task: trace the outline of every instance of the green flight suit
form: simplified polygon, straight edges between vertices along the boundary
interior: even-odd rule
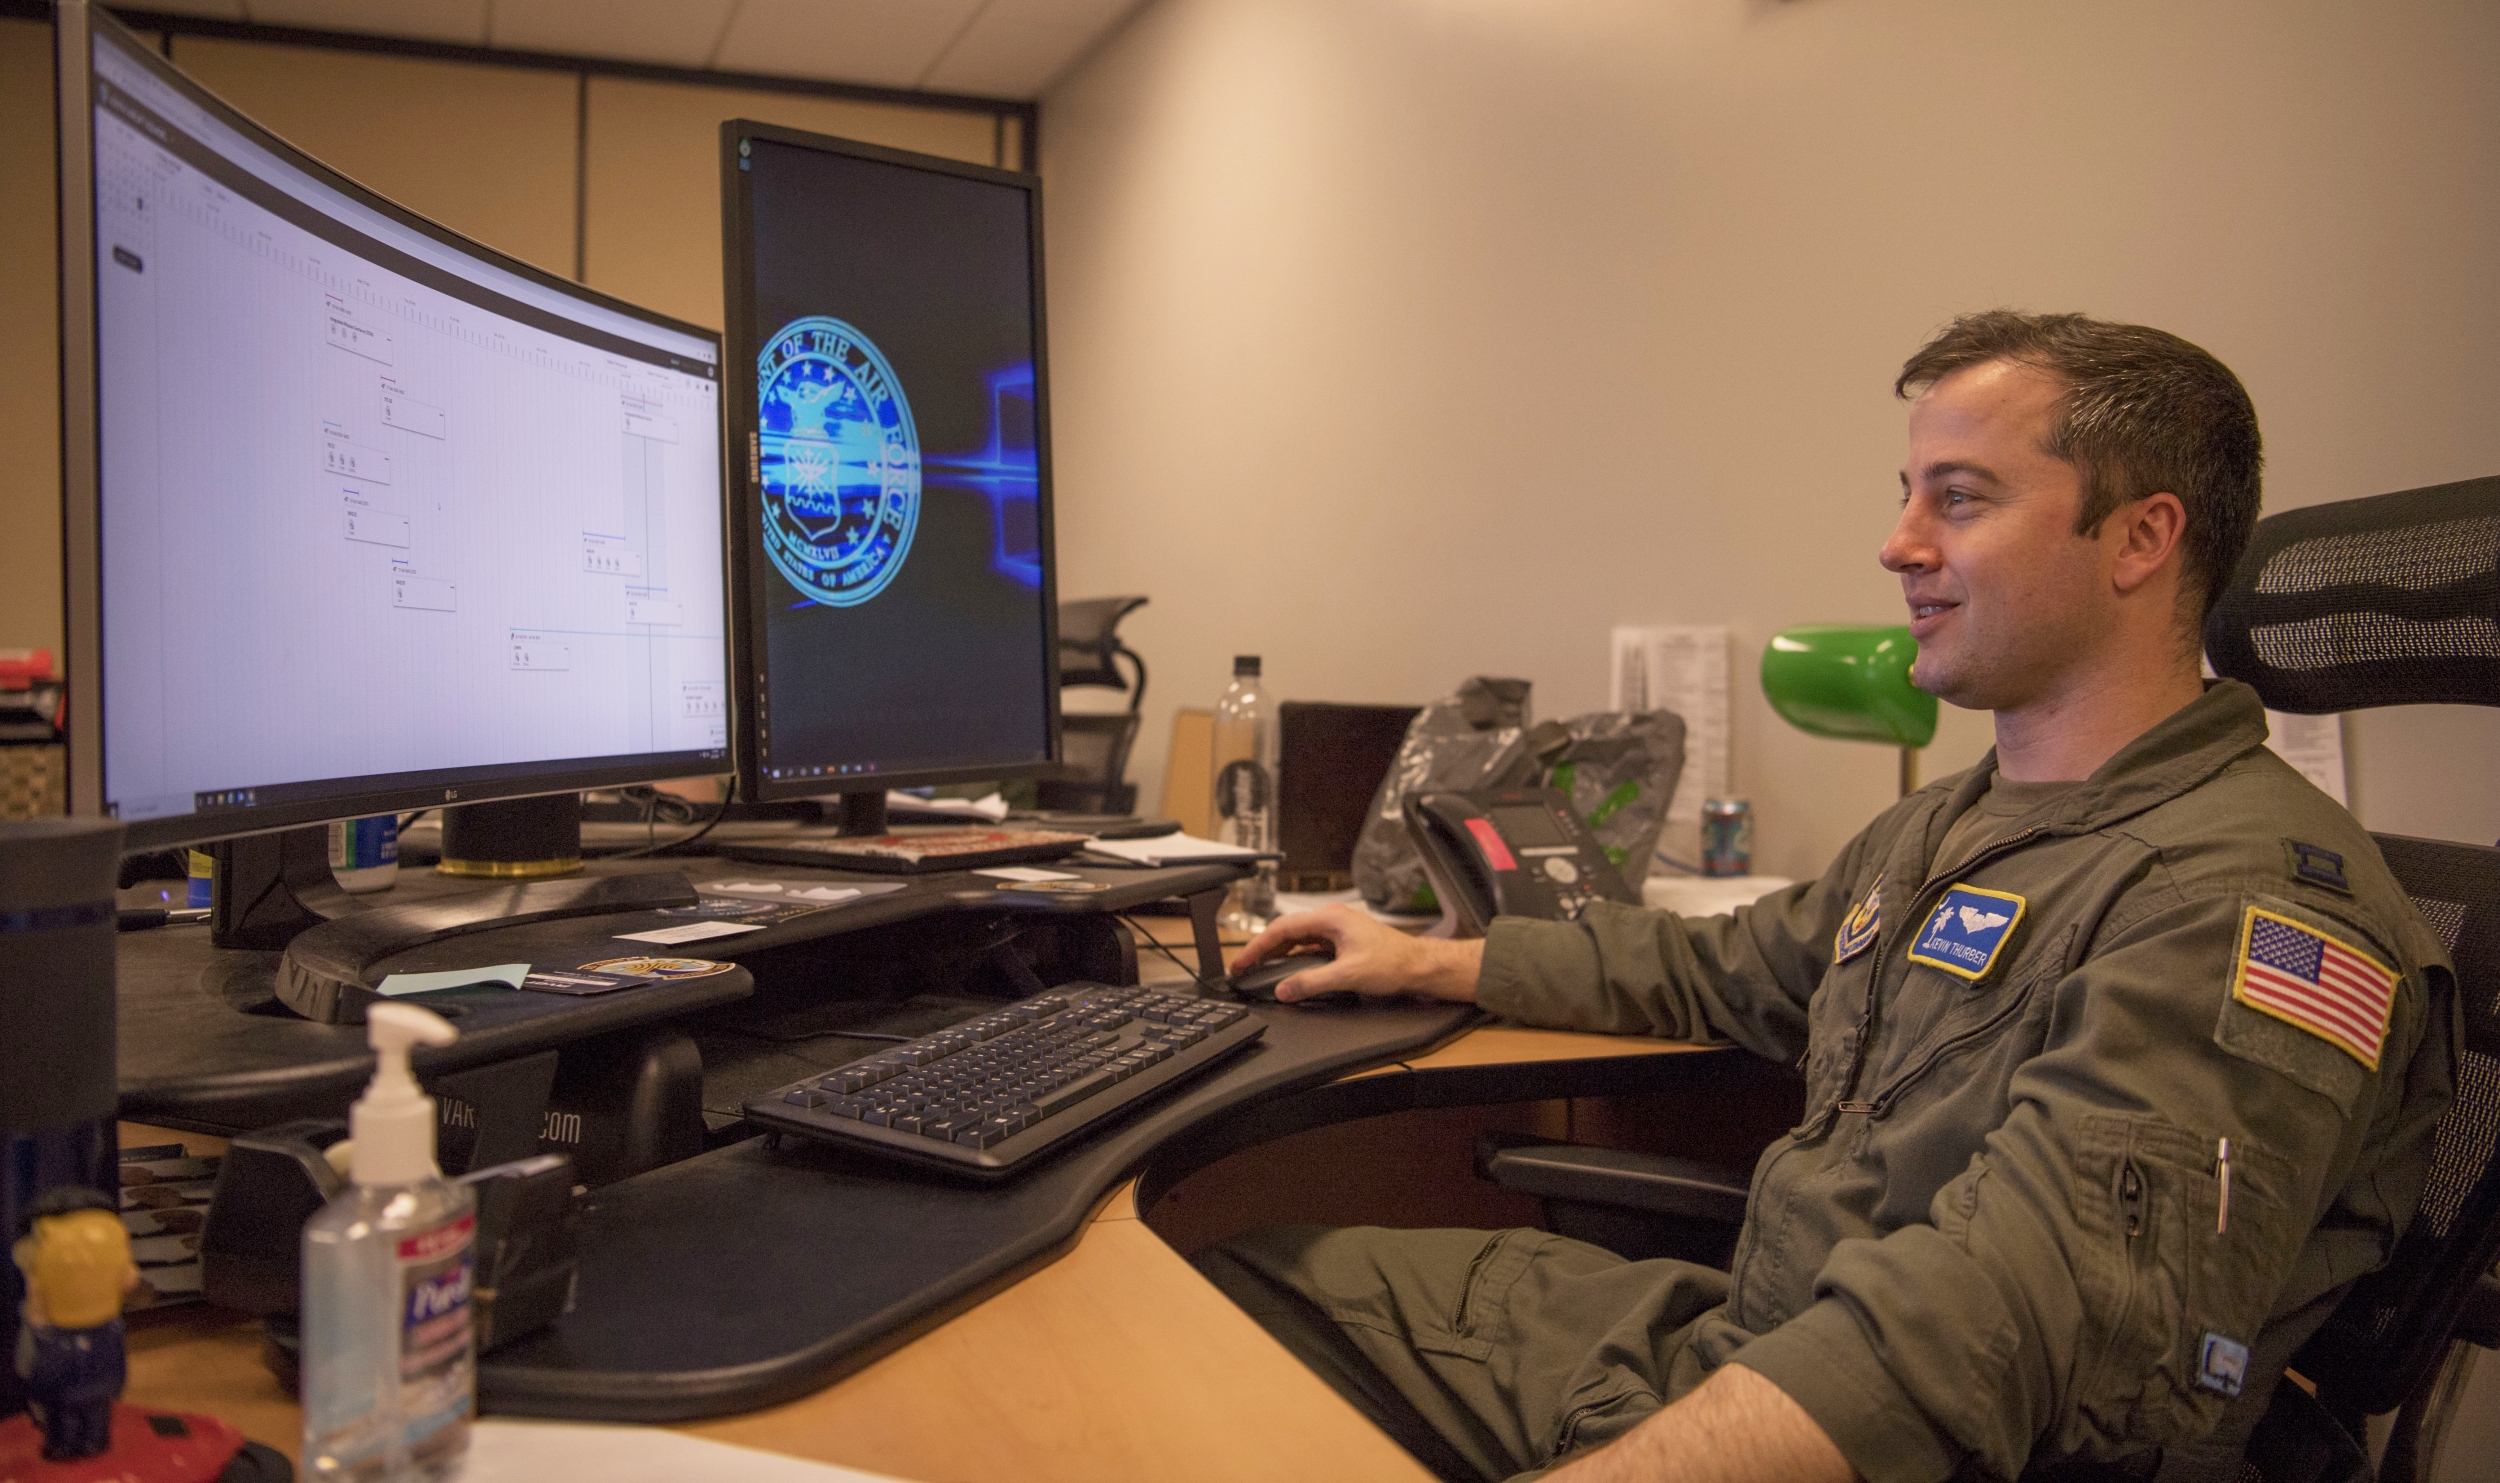
[[[1403,1438],[1429,1425],[1420,1453],[1447,1475],[1501,1477],[1613,1439],[1732,1359],[1778,1383],[1873,1483],[2040,1476],[2080,1460],[2173,1478],[2229,1476],[2286,1360],[2353,1279],[2383,1263],[2423,1189],[2434,1126],[2454,1087],[2454,982],[2444,953],[2355,820],[2270,752],[2255,693],[2226,680],[2128,745],[2082,785],[2020,819],[1955,870],[1928,877],[1946,830],[1991,784],[1995,757],[1901,801],[1853,841],[1823,877],[1707,920],[1603,904],[1575,924],[1500,918],[1490,930],[1478,992],[1485,1009],[1536,1025],[1732,1042],[1805,1071],[1805,1119],[1761,1155],[1731,1273],[1620,1258],[1540,1232],[1254,1231],[1201,1261],[1216,1281]],[[2255,941],[2325,950],[2323,973],[2362,985],[2362,1008],[2284,1000],[2249,954]],[[2373,1046],[2367,990],[2376,981],[2386,1028]],[[2217,1146],[2229,1138],[2228,1224]]]

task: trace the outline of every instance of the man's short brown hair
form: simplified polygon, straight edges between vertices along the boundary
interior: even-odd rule
[[[2200,599],[2188,625],[2191,633],[2227,583],[2252,532],[2261,504],[2262,445],[2253,403],[2235,375],[2209,352],[2168,332],[2073,314],[2034,315],[1994,309],[1959,317],[1908,359],[1895,383],[1896,395],[1908,399],[1957,371],[1999,359],[2037,369],[2066,383],[2044,451],[2078,468],[2086,490],[2076,533],[2091,534],[2119,507],[2158,492],[2175,493],[2187,513],[2183,536],[2183,593]]]

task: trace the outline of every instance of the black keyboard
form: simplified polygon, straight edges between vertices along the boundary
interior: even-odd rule
[[[1265,1022],[1236,1004],[1134,988],[1073,983],[746,1101],[745,1116],[771,1134],[797,1134],[983,1177],[1001,1177],[1091,1125],[1171,1089],[1249,1045],[1264,1033]]]

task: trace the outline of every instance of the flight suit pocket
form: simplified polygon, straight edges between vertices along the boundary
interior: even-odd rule
[[[2269,1235],[2283,1227],[2292,1170],[2281,1157],[2235,1138],[2232,1149],[2228,1220],[2224,1222],[2217,1140],[2156,1118],[2099,1115],[2084,1120],[2077,1170],[2077,1264],[2087,1316],[2074,1403],[2091,1436],[2073,1439],[2104,1455],[2134,1452],[2200,1435],[2217,1423],[2243,1383],[2263,1383],[2243,1369],[2283,1275]]]
[[[1452,1355],[1483,1363],[1493,1352],[1493,1336],[1483,1330],[1498,1326],[1508,1291],[1524,1271],[1533,1248],[1543,1233],[1524,1229],[1499,1232],[1490,1237],[1474,1258],[1450,1310],[1437,1325],[1425,1321],[1426,1315],[1418,1314],[1412,1330],[1412,1341],[1418,1350]]]

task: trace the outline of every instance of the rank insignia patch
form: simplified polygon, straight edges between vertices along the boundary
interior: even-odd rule
[[[2015,894],[1962,885],[1950,887],[1932,915],[1927,920],[1907,955],[1911,961],[1927,964],[1971,981],[1982,978],[1994,965],[2005,943],[2009,941],[2025,910],[2026,898]]]
[[[1880,896],[1883,878],[1880,873],[1863,898],[1848,915],[1835,934],[1833,949],[1834,965],[1847,961],[1871,945],[1880,932]]]
[[[2397,975],[2362,951],[2288,917],[2251,905],[2245,914],[2232,991],[2236,1001],[2323,1038],[2375,1072],[2392,1008]]]

